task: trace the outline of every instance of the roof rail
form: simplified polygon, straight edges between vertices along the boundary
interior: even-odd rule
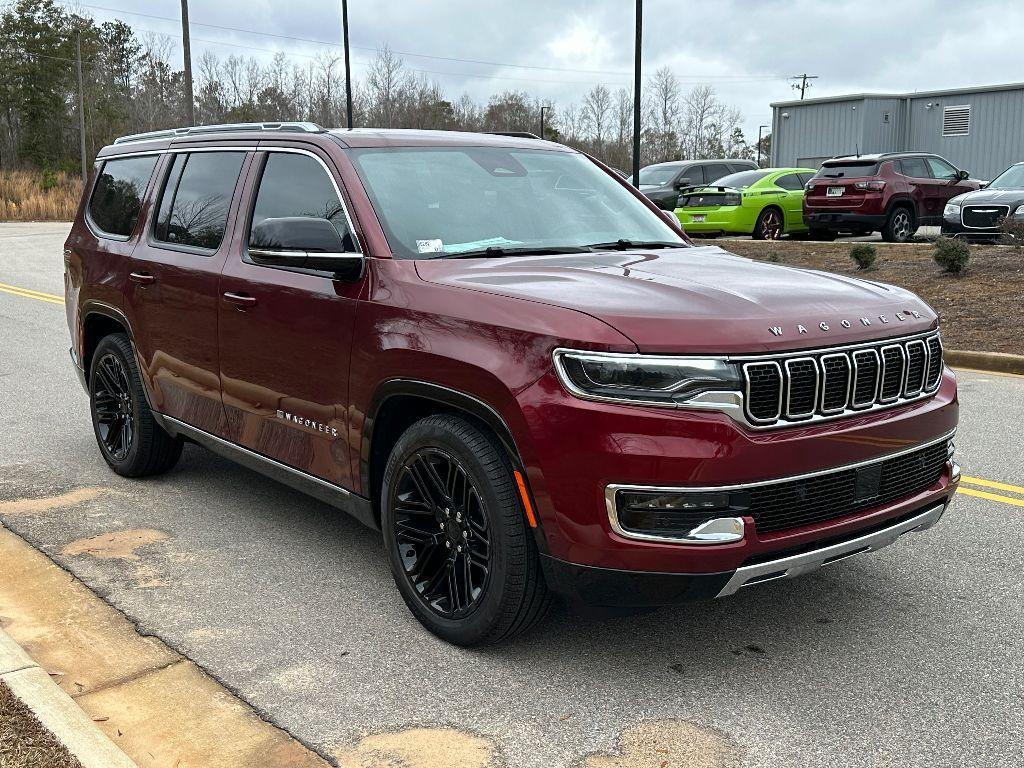
[[[488,134],[519,138],[536,139],[540,141],[541,137],[531,132],[519,131],[487,131]]]
[[[262,123],[243,123],[208,125],[177,128],[147,132],[123,136],[115,139],[114,144],[121,144],[125,143],[205,134],[209,133],[267,131],[318,133],[325,132],[323,128],[313,122],[264,122]]]

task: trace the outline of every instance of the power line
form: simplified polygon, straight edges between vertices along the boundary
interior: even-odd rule
[[[394,53],[404,56],[454,62],[513,68],[560,72],[613,75],[629,78],[633,75],[630,71],[582,69],[518,64],[506,62],[439,56],[392,49]],[[313,38],[287,35],[224,25],[191,21],[191,25],[221,30],[268,37],[298,42],[303,42],[336,48],[342,48],[337,42]],[[747,82],[786,79],[781,75],[768,75],[758,76],[717,74],[715,75],[691,75],[689,80],[695,82],[706,82],[712,80]],[[171,17],[88,4],[78,4],[79,6],[114,13],[121,13],[159,20],[178,23],[179,19]],[[378,49],[365,46],[351,45],[351,48],[368,51],[375,51]],[[441,72],[441,74],[461,74],[472,77],[467,73],[453,73]],[[419,70],[427,73],[432,70]],[[553,82],[571,82],[569,81],[549,81]]]
[[[812,87],[813,84],[808,82],[809,80],[818,79],[819,76],[811,75],[805,73],[803,74],[791,77],[790,80],[799,81],[799,83],[795,82],[792,85],[793,88],[800,91],[800,100],[804,99],[807,88]]]

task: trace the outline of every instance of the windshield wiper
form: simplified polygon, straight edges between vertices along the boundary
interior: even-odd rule
[[[625,250],[655,248],[681,248],[686,247],[686,243],[682,241],[678,242],[653,240],[649,241],[624,239],[609,242],[590,244],[588,247],[592,250]]]
[[[469,250],[451,254],[438,254],[435,258],[449,259],[472,258],[496,258],[521,255],[551,255],[585,253],[591,252],[591,248],[584,246],[567,246],[526,246],[514,247],[492,246],[484,248]]]

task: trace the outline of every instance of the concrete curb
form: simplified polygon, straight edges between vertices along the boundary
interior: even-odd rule
[[[945,349],[943,355],[946,363],[953,367],[969,368],[991,372],[1024,375],[1024,355],[1001,353]]]
[[[11,691],[55,737],[86,768],[138,768],[136,764],[107,737],[84,711],[51,678],[49,674],[38,666],[19,645],[0,628],[0,679]]]

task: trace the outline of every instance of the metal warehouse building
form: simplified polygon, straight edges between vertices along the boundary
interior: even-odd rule
[[[863,94],[773,103],[771,160],[775,167],[803,166],[817,168],[824,160],[837,155],[902,151],[924,151],[941,155],[976,178],[990,180],[1012,163],[1024,160],[1024,83],[905,94]]]

